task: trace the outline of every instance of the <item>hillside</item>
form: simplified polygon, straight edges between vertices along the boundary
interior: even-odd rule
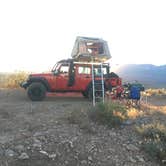
[[[160,106],[161,99],[148,97],[148,102],[158,103],[159,107],[149,106],[144,108],[141,104],[141,109],[131,108],[128,112],[130,119],[124,122],[118,127],[108,126],[105,124],[101,124],[100,119],[103,123],[103,114],[106,122],[118,122],[116,118],[112,119],[112,111],[124,110],[120,103],[113,103],[117,105],[98,107],[103,105],[98,105],[94,112],[94,106],[92,109],[92,103],[82,96],[81,94],[76,96],[48,96],[46,100],[41,102],[31,102],[23,89],[0,89],[0,161],[0,165],[7,166],[77,166],[125,166],[158,166],[161,164],[155,158],[162,155],[156,154],[157,150],[153,148],[154,157],[147,154],[144,149],[144,139],[136,129],[145,126],[144,129],[148,126],[153,126],[158,122],[160,122],[160,126],[165,130],[166,121],[165,106]],[[152,131],[148,128],[147,132],[151,131],[154,136],[158,131],[156,126]],[[166,104],[165,96],[163,97],[164,105]],[[148,109],[150,108],[156,108],[155,111]],[[162,135],[163,140],[165,140],[165,135]],[[106,113],[105,108],[109,109]],[[161,145],[160,142],[156,145]]]
[[[122,65],[118,66],[118,67],[115,72],[121,77],[122,77],[124,82],[131,82],[136,80],[144,84],[146,87],[151,88],[166,88],[166,65],[158,66],[153,65],[149,64],[130,64],[126,65]]]

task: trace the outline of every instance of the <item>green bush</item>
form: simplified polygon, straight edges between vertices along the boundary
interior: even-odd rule
[[[91,120],[95,122],[100,124],[107,125],[109,127],[114,127],[120,125],[127,117],[127,112],[126,107],[125,107],[119,103],[111,102],[107,102],[103,103],[98,103],[93,109],[89,111],[89,116]]]
[[[105,125],[109,127],[113,127],[118,126],[127,118],[127,112],[126,108],[122,105],[118,103],[107,102],[105,103],[99,103],[94,107],[87,108],[87,110],[81,109],[77,109],[77,108],[67,113],[67,119],[69,123],[73,124],[77,124],[80,128],[85,130],[89,132],[94,132],[92,125],[93,123],[90,122],[96,122],[94,123]]]
[[[155,124],[142,125],[141,127],[137,127],[137,131],[141,134],[144,139],[143,144],[143,148],[148,154],[154,158],[158,159],[161,163],[165,162],[166,160],[166,126],[163,125],[159,123],[153,123]]]

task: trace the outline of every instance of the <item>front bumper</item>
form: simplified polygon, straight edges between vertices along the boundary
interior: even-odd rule
[[[25,81],[26,82],[21,82],[20,85],[20,87],[26,89],[29,85],[29,83]]]

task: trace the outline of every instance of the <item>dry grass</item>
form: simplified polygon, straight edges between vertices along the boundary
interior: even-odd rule
[[[163,114],[166,114],[166,106],[157,106],[149,104],[146,104],[142,103],[141,105],[142,109],[146,110],[150,110],[152,112],[156,112],[156,111]]]
[[[149,104],[142,103],[141,106],[142,116],[140,112],[141,111],[132,108],[129,112],[129,117],[137,118],[139,116],[148,117],[149,120],[144,123],[140,126],[137,126],[136,128],[137,132],[141,135],[143,139],[142,144],[142,148],[154,159],[158,160],[161,164],[161,165],[165,165],[166,163],[166,124],[165,122],[166,106],[157,106]],[[158,95],[158,92],[157,94],[154,95]]]
[[[146,93],[143,93],[143,95],[152,96],[159,96],[166,95],[166,89],[164,88],[160,89],[148,89],[144,92]]]
[[[127,116],[131,119],[136,119],[138,117],[143,115],[143,111],[132,107],[128,109],[127,112]]]
[[[162,164],[166,164],[166,126],[160,123],[155,123],[157,122],[145,125],[140,126],[142,127],[137,127],[137,130],[140,135],[144,138],[142,146],[145,151],[151,156],[156,159]]]
[[[28,73],[21,71],[19,72],[18,72],[10,74],[2,75],[0,81],[0,88],[17,88],[19,87],[19,83],[20,83],[25,80],[27,79],[28,75]]]

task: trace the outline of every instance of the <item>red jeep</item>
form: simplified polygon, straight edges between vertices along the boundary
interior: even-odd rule
[[[44,99],[46,95],[47,92],[81,92],[85,98],[92,98],[93,91],[92,86],[92,65],[91,63],[83,62],[77,62],[72,59],[68,59],[70,60],[62,60],[60,61],[55,65],[50,73],[34,74],[29,75],[28,79],[24,82],[21,83],[20,86],[26,89],[29,97],[32,101],[40,101]],[[114,73],[110,73],[109,70],[109,64],[107,63],[103,63],[103,67],[104,87],[105,91],[109,90],[110,91],[113,89],[111,88],[121,84],[121,78],[120,78]],[[94,82],[96,83],[100,82],[101,84],[101,67],[99,63],[93,64],[94,72]],[[101,89],[101,86],[98,85],[97,89]],[[100,90],[98,95],[102,95]]]

